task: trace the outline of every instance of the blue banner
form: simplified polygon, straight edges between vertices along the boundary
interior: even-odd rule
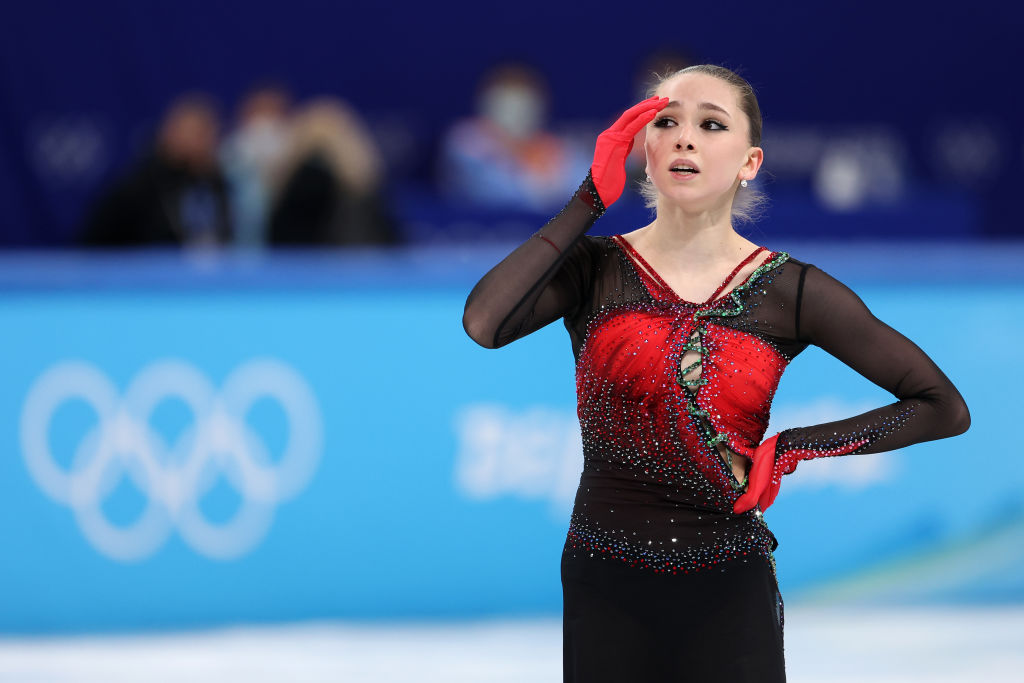
[[[0,357],[0,536],[0,631],[9,633],[192,626],[242,621],[557,613],[560,608],[559,556],[582,463],[569,339],[557,323],[499,351],[477,348],[460,327],[465,295],[492,257],[452,251],[442,256],[449,268],[441,274],[435,252],[294,257],[238,266],[198,264],[180,256],[117,258],[121,281],[104,258],[66,264],[59,284],[44,285],[31,256],[5,270],[0,315],[5,330]],[[1024,599],[1022,478],[1014,439],[991,438],[1015,426],[1019,403],[1011,399],[1023,380],[1016,343],[1024,333],[1024,287],[1007,272],[980,283],[959,282],[948,268],[914,284],[844,277],[845,269],[874,253],[847,248],[844,261],[792,253],[834,273],[857,291],[876,315],[922,346],[967,399],[974,423],[966,434],[882,454],[828,458],[800,464],[765,517],[781,544],[776,553],[782,591],[787,599],[875,601],[1003,601]],[[768,432],[847,417],[894,401],[891,396],[817,348],[811,347],[791,364],[776,394]]]

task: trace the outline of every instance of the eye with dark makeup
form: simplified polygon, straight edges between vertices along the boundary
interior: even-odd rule
[[[710,131],[728,130],[728,127],[714,119],[707,119],[702,122],[701,126]],[[654,121],[653,126],[661,128],[665,128],[669,127],[669,124],[675,125],[675,121],[669,117],[663,117]],[[713,128],[708,127],[710,125],[717,126]]]

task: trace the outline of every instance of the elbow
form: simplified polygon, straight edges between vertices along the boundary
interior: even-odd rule
[[[965,401],[961,400],[959,406],[951,421],[954,430],[953,435],[959,435],[964,433],[969,429],[971,422],[970,412]]]
[[[481,347],[491,349],[497,348],[494,335],[490,325],[478,315],[474,315],[468,306],[463,315],[462,321],[463,327],[468,336]]]
[[[967,404],[959,392],[954,391],[948,399],[943,401],[944,405],[940,413],[942,419],[941,424],[942,438],[956,436],[964,433],[970,428],[971,418]]]

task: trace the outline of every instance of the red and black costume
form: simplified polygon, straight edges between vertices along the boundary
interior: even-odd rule
[[[787,364],[813,343],[896,396],[897,402],[845,420],[782,431],[775,442],[774,477],[791,472],[800,458],[880,452],[961,433],[970,421],[965,402],[948,378],[917,345],[875,317],[853,291],[814,265],[762,247],[750,254],[705,303],[682,301],[622,237],[595,237],[584,234],[605,209],[589,175],[563,211],[488,273],[468,297],[464,324],[472,337],[486,346],[499,347],[561,318],[569,333],[576,362],[578,405],[585,460],[562,558],[566,681],[716,680],[785,681],[783,653],[783,604],[776,580],[773,553],[778,544],[757,507],[737,515],[733,507],[745,488],[724,461],[719,446],[754,459],[765,435],[773,396]],[[738,283],[733,276],[753,260],[762,264]]]

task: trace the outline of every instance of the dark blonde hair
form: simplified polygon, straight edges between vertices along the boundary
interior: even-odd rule
[[[652,96],[664,82],[679,75],[690,73],[698,73],[708,75],[722,80],[736,88],[741,109],[747,117],[749,124],[748,140],[750,145],[756,147],[760,146],[762,137],[762,120],[760,108],[753,89],[747,80],[727,68],[709,64],[698,64],[661,75],[656,74],[647,92],[648,97]],[[751,222],[760,217],[768,200],[764,193],[752,187],[739,187],[734,195],[731,215],[734,220]],[[650,180],[644,180],[640,184],[640,193],[644,197],[647,208],[656,209],[658,192]]]

